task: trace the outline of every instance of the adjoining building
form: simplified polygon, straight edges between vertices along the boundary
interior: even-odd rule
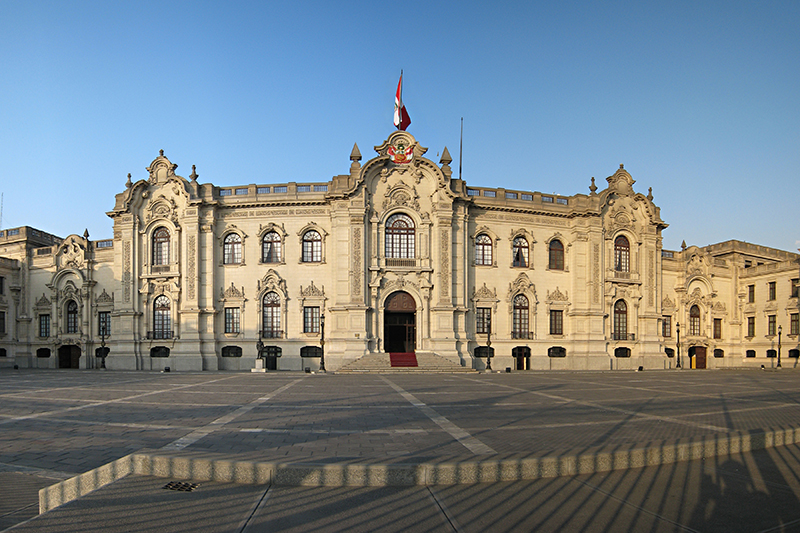
[[[249,184],[227,187],[199,183],[194,167],[188,179],[175,174],[177,166],[161,153],[148,167],[148,179],[127,182],[108,214],[113,221],[114,239],[93,241],[87,233],[60,238],[28,227],[0,231],[0,365],[39,368],[97,368],[149,370],[248,370],[262,353],[267,368],[285,370],[318,369],[323,343],[326,368],[334,371],[357,360],[391,352],[434,354],[465,367],[483,369],[490,353],[494,367],[520,370],[674,368],[680,359],[684,368],[775,366],[780,345],[785,365],[797,365],[800,261],[798,254],[736,241],[672,251],[662,249],[662,231],[668,228],[651,196],[635,192],[633,177],[620,165],[601,191],[592,178],[587,194],[564,196],[498,188],[472,187],[452,175],[450,154],[445,147],[438,163],[424,157],[427,150],[405,131],[395,131],[375,149],[378,154],[364,164],[358,146],[353,147],[349,172],[320,183]]]

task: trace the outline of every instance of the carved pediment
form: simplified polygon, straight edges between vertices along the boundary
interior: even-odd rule
[[[568,301],[568,295],[560,291],[558,287],[552,292],[548,291],[547,296],[547,301]]]
[[[517,294],[524,293],[531,295],[536,302],[536,293],[534,284],[525,273],[520,273],[516,279],[509,284],[508,300],[510,303]]]
[[[221,289],[221,295],[223,299],[238,298],[244,298],[244,287],[241,288],[241,290],[236,288],[232,281],[231,284],[227,289]]]
[[[483,286],[477,289],[473,288],[473,300],[484,299],[490,299],[495,300],[497,297],[496,292],[496,288],[489,289],[484,282]]]
[[[312,280],[310,285],[305,288],[301,285],[300,292],[301,296],[308,297],[324,297],[324,287],[321,289],[315,286],[313,280]]]
[[[80,269],[84,267],[86,258],[86,240],[76,235],[71,235],[60,244],[57,254],[57,265],[62,268],[71,268]]]
[[[413,187],[409,187],[405,183],[400,182],[391,189],[387,194],[382,205],[383,211],[393,207],[406,207],[418,212],[420,208],[418,200],[418,195]]]
[[[260,295],[268,292],[275,291],[281,293],[284,298],[288,296],[286,280],[282,278],[278,272],[273,269],[269,269],[263,278],[257,282],[257,290]]]
[[[662,309],[674,309],[677,305],[672,301],[668,295],[665,295],[665,296],[662,301]]]
[[[109,295],[105,289],[106,288],[104,288],[102,293],[96,297],[96,303],[100,304],[107,303],[113,303],[114,299],[113,294]]]
[[[35,307],[40,308],[50,309],[51,305],[51,300],[47,298],[45,294],[43,293],[42,297],[35,302]]]

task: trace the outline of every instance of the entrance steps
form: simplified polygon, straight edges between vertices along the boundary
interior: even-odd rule
[[[418,367],[392,367],[389,353],[368,354],[339,368],[335,373],[455,373],[474,373],[476,370],[462,366],[432,352],[415,352]]]

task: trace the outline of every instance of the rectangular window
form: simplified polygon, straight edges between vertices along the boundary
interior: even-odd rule
[[[662,336],[667,338],[671,337],[671,316],[662,316]]]
[[[304,333],[320,333],[320,307],[304,307],[303,309],[304,313],[303,328]]]
[[[772,336],[776,335],[776,315],[769,315],[768,318],[768,336]]]
[[[468,196],[480,196],[480,190],[474,189],[468,189],[467,192]]]
[[[238,334],[240,331],[240,308],[236,307],[237,308],[225,308],[225,334]]]
[[[800,335],[800,313],[794,313],[790,315],[790,335]]]
[[[221,196],[228,196],[232,194],[232,190],[230,189],[220,189],[219,194]]]
[[[769,282],[768,284],[768,288],[769,300],[775,300],[776,298],[776,282]]]
[[[257,187],[257,194],[269,194],[270,192],[270,187]]]
[[[528,201],[532,201],[533,197],[533,195],[528,193],[522,193],[521,195],[521,199],[524,200]]]
[[[314,192],[327,192],[328,190],[328,185],[314,185],[313,188]]]
[[[273,188],[273,192],[277,194],[283,193],[287,193],[288,189],[288,187],[286,186],[276,186],[274,187]]]
[[[550,335],[563,335],[563,310],[550,310]]]
[[[109,336],[111,333],[111,312],[107,311],[102,311],[98,313],[98,333],[102,336]]]
[[[496,197],[496,191],[488,190],[484,190],[483,194],[485,198],[486,197]]]
[[[800,297],[800,278],[791,279],[790,297],[795,298]]]
[[[6,333],[6,314],[4,311],[0,311],[0,335]]]
[[[0,295],[3,295],[4,293],[5,278],[1,276],[0,277]]]
[[[748,303],[755,303],[755,285],[749,285],[748,288]]]
[[[505,194],[505,198],[508,199],[517,199],[518,196],[517,193],[513,192],[506,192]]]
[[[722,319],[718,318],[715,318],[713,322],[713,338],[716,339],[721,339],[722,337]]]
[[[39,338],[46,338],[50,336],[50,326],[51,322],[50,318],[51,318],[49,314],[39,315]]]
[[[309,185],[298,185],[297,188],[297,192],[311,192],[311,186]]]
[[[488,334],[491,330],[491,308],[476,308],[476,332],[479,334]]]
[[[568,199],[566,198],[557,198],[556,201],[557,204],[564,205],[568,205]]]
[[[554,198],[550,196],[542,196],[541,199],[543,203],[552,203],[554,202]]]
[[[235,194],[238,195],[247,195],[249,191],[248,188],[236,188],[235,190]]]
[[[748,324],[748,332],[747,336],[750,337],[755,337],[755,317],[749,317],[747,318]]]

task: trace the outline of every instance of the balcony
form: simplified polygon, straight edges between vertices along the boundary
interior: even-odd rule
[[[283,338],[285,332],[278,330],[266,329],[262,331],[261,338],[274,339]]]
[[[389,258],[385,258],[385,265],[388,267],[408,267],[412,268],[417,266],[416,259],[405,259]]]
[[[174,330],[158,330],[156,331],[147,331],[146,338],[150,340],[169,340],[174,338]]]
[[[526,339],[531,340],[535,339],[535,336],[533,332],[517,331],[512,331],[511,335],[512,339]]]
[[[151,272],[154,273],[166,273],[170,272],[170,265],[153,265],[151,268]]]
[[[614,332],[612,335],[612,339],[618,341],[635,341],[635,334],[631,333],[630,334],[626,333],[622,333]]]

